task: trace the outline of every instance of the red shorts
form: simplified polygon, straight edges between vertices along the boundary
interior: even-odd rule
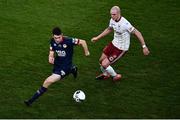
[[[106,46],[105,47],[103,50],[103,52],[108,58],[111,64],[112,63],[113,63],[123,56],[126,52],[126,51],[121,50],[115,47],[112,43],[113,42],[110,43]]]

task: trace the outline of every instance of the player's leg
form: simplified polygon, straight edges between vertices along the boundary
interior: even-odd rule
[[[102,61],[104,61],[107,57],[103,52],[99,60],[100,64],[100,68],[103,74],[103,75],[108,76],[109,76],[109,75],[102,65],[101,66]]]
[[[103,73],[103,74],[100,75],[95,78],[98,79],[106,79],[110,77],[110,74],[112,76],[113,74],[113,77],[115,73],[116,74],[112,67],[110,66],[111,62],[109,60],[109,56],[111,56],[113,52],[114,48],[113,44],[111,43],[109,43],[103,50],[103,52],[99,60],[101,66],[100,67],[100,68]],[[108,67],[109,65],[109,69]]]
[[[113,77],[113,80],[119,80],[121,78],[121,74],[117,74],[113,68],[112,68],[110,64],[111,64],[111,63],[108,58],[105,58],[102,62],[101,64],[102,66],[106,71],[109,75]]]
[[[28,107],[29,106],[37,99],[46,92],[49,86],[53,83],[61,79],[61,76],[57,74],[53,74],[47,78],[44,82],[43,84],[37,91],[29,100],[25,101],[25,103]]]
[[[108,73],[112,76],[114,81],[118,80],[122,77],[121,74],[117,74],[114,70],[110,65],[114,63],[123,56],[126,52],[126,51],[121,50],[117,48],[111,43],[108,45],[109,46],[105,48],[103,52],[108,56],[106,58],[102,60],[101,64],[107,72]]]
[[[102,53],[102,54],[99,60],[100,64],[105,58],[107,58],[106,54]]]
[[[117,75],[117,74],[114,70],[110,65],[111,64],[108,58],[106,58],[102,61],[101,65],[106,71],[108,73],[113,77]]]
[[[99,75],[95,78],[98,79],[108,79],[111,75],[113,78],[113,80],[119,80],[121,77],[121,75],[116,73],[112,67],[109,65],[111,64],[109,60],[107,59],[109,58],[106,58],[102,60],[101,65],[100,67],[102,72],[104,73]]]
[[[48,88],[52,83],[56,82],[61,79],[61,75],[57,74],[53,74],[50,76],[44,81],[43,86],[43,87]]]
[[[111,75],[113,78],[113,80],[119,80],[121,77],[121,75],[116,73],[112,67],[110,65],[116,61],[125,54],[125,51],[120,50],[115,47],[114,47],[112,43],[109,44],[104,48],[103,53],[100,59],[101,69],[102,71],[106,71],[104,73]]]
[[[103,53],[102,54],[99,60],[100,64],[100,69],[102,72],[103,73],[97,76],[96,75],[96,79],[108,79],[110,77],[106,70],[104,68],[101,64],[104,59],[108,57]]]
[[[111,55],[110,55],[105,59],[104,59],[102,63],[103,65],[102,66],[106,67],[107,72],[112,76],[114,81],[120,80],[122,76],[120,75],[122,74],[117,74],[114,70],[110,65],[114,63],[118,60],[123,56],[125,55],[126,51],[120,50],[116,48],[113,46],[112,45],[112,50]]]
[[[72,65],[70,73],[72,73],[75,79],[76,78],[77,78],[78,73],[78,69],[76,65]]]

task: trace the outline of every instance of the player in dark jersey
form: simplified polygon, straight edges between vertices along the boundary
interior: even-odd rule
[[[28,100],[24,101],[24,103],[28,106],[29,106],[44,93],[46,92],[49,86],[53,83],[58,81],[62,79],[69,74],[72,73],[75,78],[77,77],[77,67],[72,63],[73,51],[73,47],[76,45],[80,45],[83,47],[85,55],[88,56],[90,55],[87,45],[85,40],[75,38],[71,38],[63,36],[63,35],[60,28],[59,27],[55,27],[52,31],[53,37],[50,42],[49,61],[49,63],[54,65],[52,75],[51,75],[47,78],[45,80],[43,84],[37,92]]]

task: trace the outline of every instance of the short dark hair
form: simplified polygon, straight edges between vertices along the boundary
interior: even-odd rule
[[[59,27],[55,27],[54,29],[53,27],[52,34],[55,35],[61,35],[62,33],[60,28]]]

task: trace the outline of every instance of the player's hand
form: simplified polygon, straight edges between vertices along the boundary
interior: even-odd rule
[[[54,57],[49,57],[49,62],[50,64],[54,64]]]
[[[143,47],[143,51],[144,55],[147,55],[145,56],[149,55],[150,52],[146,46],[144,49]]]
[[[97,37],[93,37],[91,40],[92,43],[93,41],[93,43],[97,41],[99,39]]]
[[[90,56],[90,52],[88,50],[86,53],[85,51],[85,56]]]

